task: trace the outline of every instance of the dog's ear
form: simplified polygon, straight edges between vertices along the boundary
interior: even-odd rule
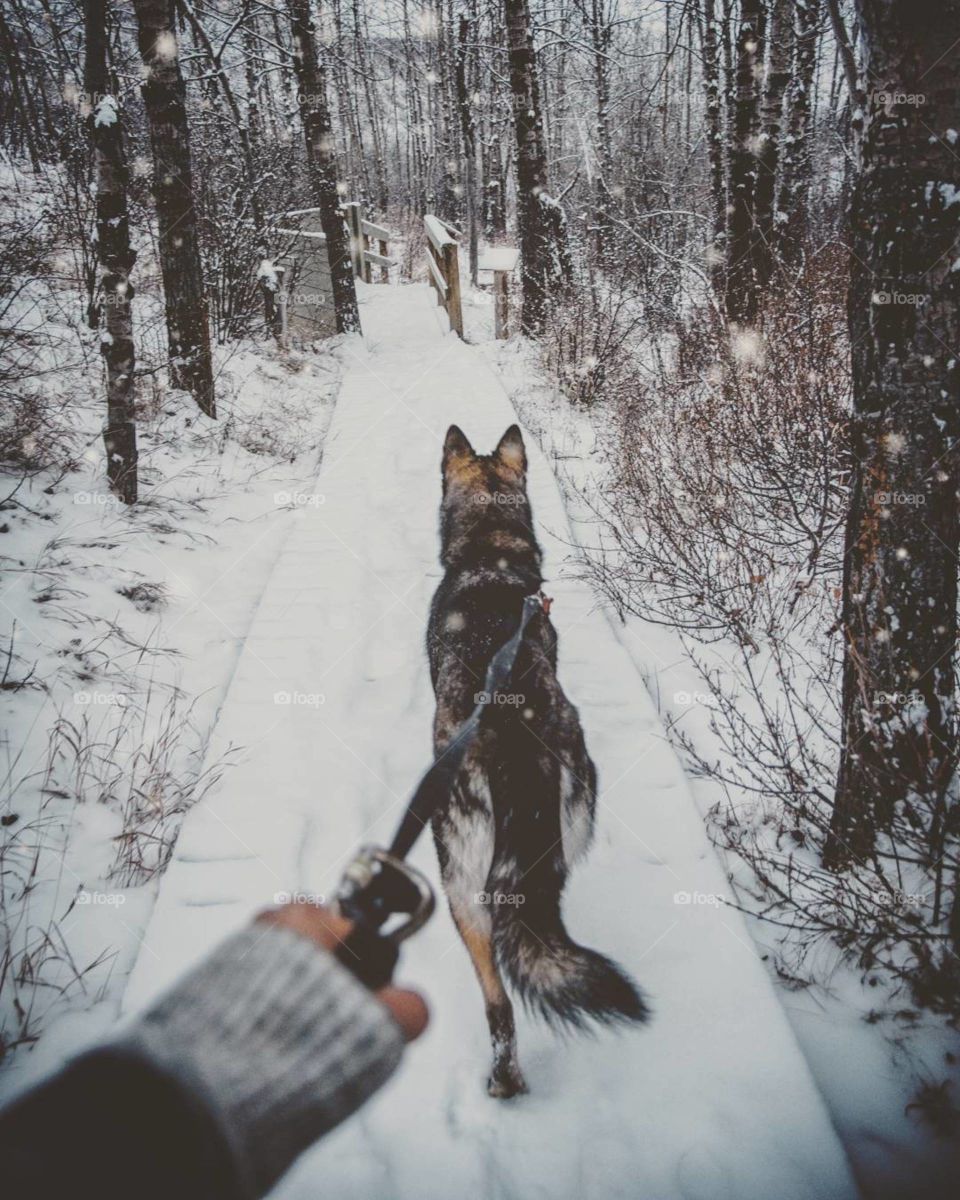
[[[514,423],[506,431],[500,440],[494,453],[494,457],[503,467],[524,475],[528,467],[523,438],[518,426]]]
[[[442,464],[442,470],[445,475],[454,463],[469,458],[475,457],[474,448],[458,426],[453,424],[448,429],[444,442]]]

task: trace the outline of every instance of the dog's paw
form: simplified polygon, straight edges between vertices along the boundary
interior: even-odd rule
[[[524,1078],[518,1067],[513,1067],[492,1073],[487,1082],[487,1092],[491,1098],[506,1099],[522,1094],[528,1093],[528,1088]]]

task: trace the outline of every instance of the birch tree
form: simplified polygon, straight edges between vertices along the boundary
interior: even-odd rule
[[[757,156],[754,213],[755,232],[753,242],[754,269],[757,287],[764,287],[773,277],[775,262],[775,201],[784,119],[784,96],[791,74],[793,43],[793,14],[794,0],[772,0],[770,11],[768,60],[764,83],[760,118],[761,132]]]
[[[763,60],[761,33],[762,11],[760,0],[742,0],[737,38],[736,88],[730,175],[731,206],[725,275],[725,288],[728,313],[732,320],[742,323],[751,323],[757,315],[758,299],[754,266],[754,242],[755,234],[754,211],[757,172],[758,102],[758,69]]]
[[[720,83],[719,42],[715,0],[703,0],[702,28],[703,71],[706,105],[707,145],[710,169],[711,203],[713,218],[713,238],[710,254],[710,262],[715,281],[721,277],[717,269],[724,261],[727,236],[728,215],[727,209],[726,169],[722,98]]]

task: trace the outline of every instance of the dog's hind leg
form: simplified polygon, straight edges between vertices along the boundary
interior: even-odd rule
[[[483,995],[493,1051],[493,1064],[487,1087],[489,1095],[496,1098],[508,1098],[528,1090],[517,1060],[516,1038],[513,1008],[502,981],[495,957],[492,935],[492,923],[489,912],[477,910],[481,907],[479,903],[470,905],[468,911],[451,896],[450,908],[455,923],[471,958]]]
[[[434,829],[444,889],[454,922],[469,954],[482,991],[493,1050],[493,1063],[487,1091],[492,1097],[507,1098],[527,1090],[518,1063],[513,1009],[502,980],[493,945],[493,898],[484,892],[493,856],[494,833],[485,780],[478,774],[473,777],[473,788],[470,796],[458,795],[458,803],[434,821]]]

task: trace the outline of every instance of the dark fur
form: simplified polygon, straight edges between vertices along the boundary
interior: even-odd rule
[[[488,706],[478,743],[470,751],[448,805],[434,816],[433,827],[446,894],[483,988],[494,1051],[490,1093],[503,1097],[526,1089],[517,1064],[512,1006],[500,979],[499,967],[527,1005],[549,1020],[580,1027],[586,1019],[643,1021],[647,1008],[633,982],[609,959],[572,941],[562,923],[561,898],[570,864],[587,847],[592,831],[596,794],[595,768],[587,752],[577,711],[564,694],[556,675],[557,635],[547,614],[537,614],[528,627],[513,673],[510,694],[516,703]],[[442,754],[454,732],[475,706],[491,656],[516,628],[525,596],[541,589],[541,552],[532,530],[532,516],[526,492],[526,455],[519,428],[511,426],[492,455],[478,456],[457,426],[450,426],[444,446],[440,557],[446,572],[431,606],[427,645],[437,705],[434,729],[435,754]]]

